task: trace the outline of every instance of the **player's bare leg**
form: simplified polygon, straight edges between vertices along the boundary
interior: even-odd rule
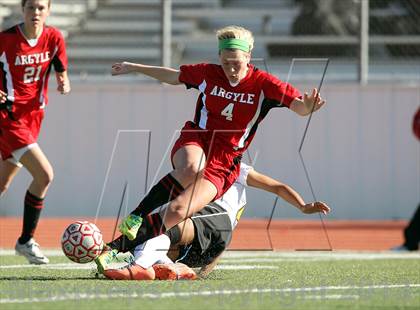
[[[170,173],[185,188],[193,182],[194,182],[197,177],[197,175],[204,167],[206,158],[204,153],[202,149],[195,145],[187,145],[177,150],[172,159],[175,169]]]
[[[26,257],[30,263],[37,264],[45,264],[49,262],[48,258],[42,253],[38,245],[33,238],[34,233],[37,226],[40,215],[44,205],[44,199],[49,186],[53,178],[53,170],[51,165],[41,149],[36,145],[25,152],[19,160],[30,173],[32,175],[33,179],[25,195],[24,212],[22,233],[16,244],[15,249],[17,253]]]
[[[204,178],[202,174],[200,174],[195,184],[192,184],[187,187],[184,192],[170,203],[164,215],[162,215],[164,226],[168,229],[188,218],[201,209],[217,195],[217,190],[214,184]]]
[[[33,180],[28,189],[30,193],[40,198],[45,198],[47,190],[53,179],[53,169],[50,163],[45,155],[39,146],[35,147],[30,149],[21,157],[20,161],[27,170],[29,171],[33,178]]]
[[[189,218],[175,226],[170,229],[165,233],[171,240],[171,244],[170,248],[167,253],[168,257],[174,261],[179,257],[180,246],[183,246],[191,244],[193,242],[195,235],[194,225],[191,219]]]
[[[0,163],[0,197],[7,191],[10,185],[14,178],[17,174],[20,171],[21,167],[14,163],[8,160],[1,160]]]
[[[177,226],[180,232],[181,236],[181,237],[178,243],[180,245],[188,245],[192,243],[194,239],[195,235],[194,225],[192,220],[189,218],[184,221],[178,224]]]

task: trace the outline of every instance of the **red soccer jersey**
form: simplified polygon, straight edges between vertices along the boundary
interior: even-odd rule
[[[194,122],[201,128],[216,131],[215,136],[220,138],[226,143],[237,150],[246,148],[254,136],[258,125],[272,107],[288,107],[295,98],[301,96],[298,90],[287,83],[283,82],[266,72],[258,69],[251,65],[245,78],[236,86],[232,86],[225,75],[221,66],[214,64],[181,65],[179,80],[189,88],[197,88],[200,92],[196,107]]]
[[[41,35],[37,40],[35,45],[31,46],[18,25],[13,27],[0,33],[0,89],[8,94],[6,104],[16,118],[31,111],[43,108],[48,102],[47,92],[48,86],[48,79],[52,64],[56,72],[62,72],[67,70],[67,58],[64,39],[59,31],[53,27],[45,26]]]
[[[420,140],[420,107],[419,107],[413,119],[413,125],[412,123],[413,131],[416,137]]]

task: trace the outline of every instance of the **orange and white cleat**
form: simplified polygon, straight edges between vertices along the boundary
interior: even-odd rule
[[[155,278],[158,280],[193,280],[197,279],[197,275],[191,268],[184,264],[180,263],[175,263],[171,264],[158,264],[152,265],[155,273]]]
[[[119,269],[108,269],[104,270],[103,274],[108,278],[114,280],[155,280],[155,270],[151,267],[146,269],[136,264],[133,264],[126,267]]]

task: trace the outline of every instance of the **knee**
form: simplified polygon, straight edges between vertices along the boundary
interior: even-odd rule
[[[46,186],[49,186],[52,182],[54,178],[54,173],[52,169],[50,172],[46,173],[44,181]]]
[[[9,187],[9,183],[1,183],[0,186],[0,197],[7,191]]]
[[[12,181],[12,177],[0,177],[0,196],[2,196],[8,190],[10,185]]]
[[[181,199],[176,199],[171,203],[170,207],[170,211],[172,215],[177,221],[178,222],[180,222],[188,218],[188,203],[186,203]]]
[[[182,175],[182,178],[188,183],[192,183],[197,177],[201,170],[197,165],[190,164],[185,167],[184,167],[177,169],[176,170],[177,175]]]
[[[54,173],[52,169],[51,171],[46,171],[41,175],[37,178],[36,177],[36,182],[41,186],[47,188],[52,182],[54,177]]]

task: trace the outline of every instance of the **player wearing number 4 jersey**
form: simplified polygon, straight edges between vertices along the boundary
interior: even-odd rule
[[[32,176],[33,180],[26,193],[24,201],[23,229],[15,248],[17,253],[26,257],[33,264],[44,264],[49,261],[41,252],[38,245],[32,237],[36,228],[48,187],[53,177],[53,170],[48,160],[37,143],[38,136],[44,115],[44,108],[48,102],[48,80],[52,65],[54,66],[58,86],[57,90],[62,94],[70,92],[70,84],[67,74],[67,59],[64,40],[61,34],[57,29],[44,25],[46,19],[50,12],[51,0],[22,0],[21,4],[23,12],[24,22],[0,33],[0,152],[1,156],[0,165],[0,196],[7,190],[11,182],[22,166],[26,168]]]
[[[141,237],[146,240],[165,231],[201,209],[210,202],[222,196],[238,177],[241,157],[253,138],[259,124],[272,107],[286,107],[303,116],[319,109],[324,103],[316,89],[302,97],[297,89],[250,64],[251,56],[254,40],[251,32],[239,26],[230,26],[217,31],[219,56],[220,64],[201,64],[181,66],[179,70],[163,67],[150,66],[125,62],[113,64],[112,74],[116,75],[137,72],[147,75],[162,82],[174,85],[184,84],[188,88],[195,88],[199,92],[194,120],[186,123],[172,150],[171,158],[174,169],[154,186],[140,204],[120,225],[120,231],[130,239],[135,239],[143,217],[158,207],[170,201],[165,217],[159,214],[147,218],[153,228],[151,233]]]

